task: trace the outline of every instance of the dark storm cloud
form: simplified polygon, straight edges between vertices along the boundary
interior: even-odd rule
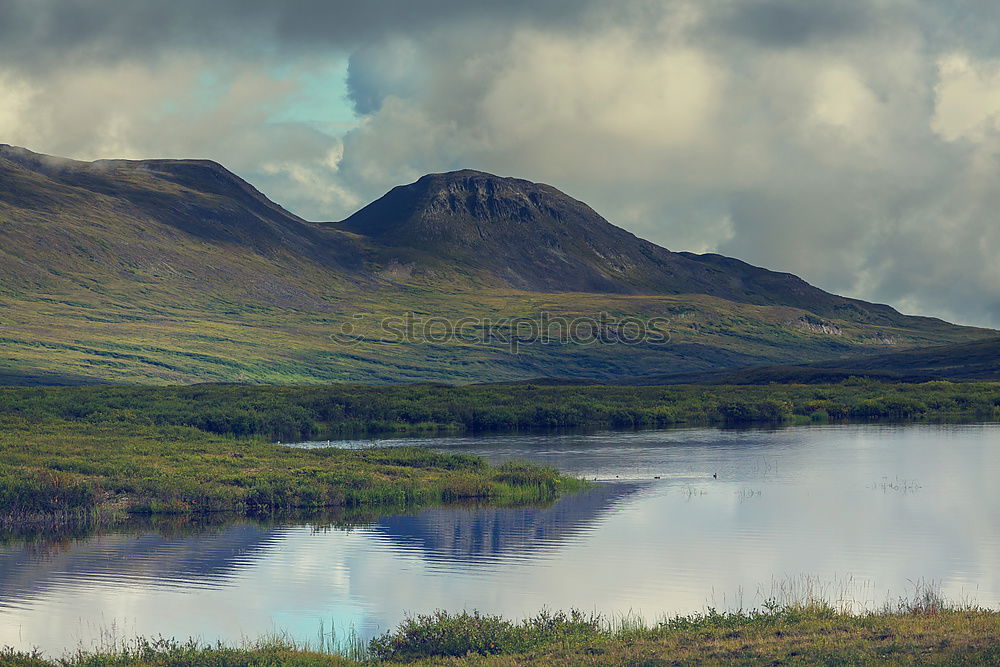
[[[492,23],[498,29],[513,22],[529,22],[540,26],[570,23],[592,3],[585,0],[507,0],[503,2],[455,0],[157,0],[0,0],[0,54],[7,64],[25,68],[68,65],[67,59],[104,60],[154,56],[164,49],[189,48],[210,51],[253,53],[306,51],[331,48],[348,49],[392,33],[420,31],[446,23],[477,22]]]
[[[924,2],[916,3],[913,10],[919,19],[929,42],[945,49],[960,50],[983,56],[1000,57],[1000,4],[994,0],[963,0],[959,2]]]
[[[385,43],[381,42],[361,47],[350,56],[347,83],[350,97],[358,114],[371,114],[378,110],[385,96],[390,93],[399,96],[410,96],[423,84],[422,65],[419,52],[413,44],[403,39],[397,39]]]
[[[759,45],[776,48],[800,47],[819,42],[825,42],[858,35],[868,30],[874,19],[869,3],[856,0],[748,0],[726,6],[718,12],[717,27],[730,36],[749,40]]]

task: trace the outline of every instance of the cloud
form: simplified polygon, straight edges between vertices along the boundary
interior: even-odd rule
[[[0,0],[0,140],[71,157],[200,156],[220,160],[302,215],[317,219],[339,219],[393,186],[429,172],[469,167],[550,183],[589,203],[613,222],[674,250],[720,251],[772,268],[794,272],[826,289],[966,322],[1000,325],[1000,283],[996,261],[1000,134],[1000,55],[990,31],[998,12],[993,3],[975,2],[959,7],[927,0],[804,2],[797,0],[630,0],[611,4],[580,0],[481,2],[452,0],[357,2],[343,0],[151,2]],[[347,72],[326,96],[309,93],[334,72]]]
[[[315,52],[331,48],[352,49],[394,33],[422,31],[446,23],[474,22],[501,29],[515,22],[530,21],[542,24],[570,24],[593,0],[507,0],[503,3],[463,0],[382,0],[362,3],[355,0],[173,0],[166,2],[147,0],[123,3],[117,0],[3,0],[0,4],[0,56],[26,69],[53,68],[81,62],[113,62],[125,59],[150,59],[179,50],[192,50],[228,56],[269,58]]]
[[[963,139],[982,141],[991,133],[1000,128],[1000,61],[976,62],[964,54],[950,54],[938,60],[939,78],[936,88],[935,110],[932,120],[932,129],[947,141],[957,141]]]
[[[839,0],[835,2],[812,2],[800,0],[747,0],[733,3],[722,3],[718,13],[718,26],[728,35],[734,38],[748,40],[758,45],[770,48],[803,47],[848,37],[853,38],[865,33],[870,28],[876,17],[871,10],[872,3],[856,0]]]
[[[412,97],[426,84],[424,71],[416,45],[410,40],[396,37],[391,39],[362,47],[353,53],[350,59],[347,81],[350,96],[356,111],[361,114],[371,114],[378,111],[387,96]]]
[[[18,137],[29,142],[34,138],[31,133],[27,123],[27,112],[35,92],[29,83],[7,73],[0,73],[0,137],[10,138]]]

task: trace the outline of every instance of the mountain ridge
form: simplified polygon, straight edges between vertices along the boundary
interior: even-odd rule
[[[533,291],[599,291],[629,294],[668,294],[701,293],[758,305],[782,304],[809,308],[819,314],[892,320],[901,315],[892,307],[830,294],[789,273],[774,271],[720,255],[670,251],[610,223],[585,203],[568,196],[552,186],[469,169],[425,175],[412,184],[398,186],[343,221],[337,226],[386,244],[430,251],[446,248],[450,257],[475,268],[485,268],[511,287]],[[553,280],[552,274],[570,269],[576,280]],[[527,261],[511,257],[508,249],[515,248]],[[470,261],[468,253],[474,251],[476,256]]]
[[[0,145],[0,381],[121,381],[166,382],[485,381],[561,374],[600,379],[673,371],[698,371],[763,363],[802,363],[886,349],[964,342],[990,332],[902,314],[889,307],[830,294],[792,275],[759,268],[730,257],[671,252],[609,223],[590,207],[551,186],[469,170],[428,175],[392,190],[341,222],[309,222],[288,211],[219,163],[203,160],[104,160],[82,163]],[[407,311],[451,321],[483,322],[500,318],[615,316],[669,322],[671,345],[536,345],[514,353],[500,344],[473,339],[388,341],[381,320]],[[357,342],[347,347],[330,340],[346,324],[361,326]]]

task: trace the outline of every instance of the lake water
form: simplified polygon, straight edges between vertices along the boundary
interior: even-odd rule
[[[69,541],[0,547],[0,646],[39,647],[52,654],[118,637],[167,635],[234,642],[278,631],[314,642],[321,627],[352,628],[365,639],[392,627],[408,613],[472,609],[518,617],[546,608],[639,614],[649,618],[715,608],[754,607],[773,596],[808,587],[830,599],[871,607],[913,592],[915,582],[933,582],[947,597],[1000,608],[1000,425],[807,427],[770,431],[671,430],[645,432],[434,439],[419,442],[449,451],[479,454],[495,461],[518,457],[551,464],[573,474],[601,481],[589,491],[567,497],[547,507],[524,509],[431,509],[345,530],[308,525],[263,525],[245,521],[191,536],[169,537],[154,531],[124,532]]]

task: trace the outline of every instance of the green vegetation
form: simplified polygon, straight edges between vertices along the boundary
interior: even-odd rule
[[[285,212],[217,165],[198,161],[106,163],[97,168],[60,159],[58,171],[18,149],[0,147],[0,384],[123,382],[160,385],[210,381],[297,384],[340,382],[491,381],[548,376],[606,378],[773,363],[791,363],[978,339],[991,332],[925,318],[904,317],[882,306],[847,301],[803,286],[794,279],[726,260],[721,267],[653,249],[621,230],[615,231],[579,202],[553,194],[571,216],[562,223],[546,217],[512,222],[523,232],[487,245],[476,229],[510,227],[471,218],[429,221],[460,233],[475,233],[476,244],[446,243],[447,234],[417,235],[415,247],[348,231],[340,225],[308,223]],[[482,338],[483,322],[515,318],[596,318],[603,312],[615,318],[665,319],[670,344],[532,344],[512,354],[506,342]],[[420,321],[472,321],[470,335],[441,340],[429,335],[405,342],[388,340],[382,319],[412,312]],[[381,223],[417,222],[421,208],[387,211]],[[330,339],[348,324],[361,338],[349,346]],[[541,282],[523,280],[541,270]],[[609,268],[605,257],[618,257]]]
[[[546,613],[518,622],[476,613],[439,613],[409,619],[393,631],[372,640],[367,648],[349,640],[346,646],[324,646],[322,650],[274,638],[238,648],[168,640],[140,640],[99,653],[80,652],[55,661],[36,654],[13,651],[0,652],[0,665],[105,667],[113,665],[160,666],[318,666],[380,664],[503,665],[538,664],[566,665],[593,664],[661,665],[672,664],[732,664],[759,665],[786,664],[996,664],[1000,657],[1000,612],[942,607],[934,600],[924,600],[915,605],[852,616],[825,604],[771,606],[752,612],[707,613],[668,619],[651,626],[631,619],[611,624],[601,618],[577,613]]]
[[[635,384],[766,384],[771,383],[798,384],[837,383],[853,377],[864,377],[889,382],[925,382],[933,380],[965,381],[970,380],[995,381],[1000,378],[1000,373],[996,361],[1000,355],[1000,338],[994,337],[962,343],[890,351],[867,356],[836,359],[803,364],[766,366],[673,374],[646,375],[632,380]]]
[[[315,384],[335,382],[478,382],[542,377],[628,378],[666,370],[681,372],[766,363],[785,364],[898,349],[880,342],[893,339],[911,347],[972,340],[987,335],[983,330],[927,325],[922,328],[835,321],[841,332],[837,337],[800,326],[798,317],[805,312],[783,307],[741,304],[703,295],[640,296],[589,294],[543,294],[497,289],[473,290],[453,285],[391,289],[376,287],[360,290],[303,268],[293,279],[332,296],[297,308],[240,293],[241,286],[212,282],[219,293],[206,300],[201,282],[190,288],[163,280],[136,292],[136,285],[116,275],[96,274],[83,282],[103,285],[108,295],[67,289],[55,295],[5,294],[0,283],[0,384],[70,384],[108,382],[164,385],[197,382],[241,382],[279,384]],[[477,325],[451,340],[391,341],[379,325],[383,318],[416,311],[421,322],[437,319],[486,321],[513,318],[596,318],[602,311],[618,318],[666,318],[670,343],[629,345],[558,343],[521,344],[513,355],[509,343],[500,339],[483,341],[484,328]],[[349,346],[330,340],[347,322],[357,330],[361,339]],[[256,284],[261,278],[232,269],[244,284]],[[260,261],[252,258],[242,263],[242,272]]]
[[[211,512],[259,513],[295,508],[346,507],[402,507],[472,498],[509,503],[548,500],[581,484],[549,469],[514,462],[496,468],[477,458],[408,447],[352,450],[329,448],[306,450],[271,445],[267,441],[292,441],[360,434],[502,431],[537,428],[649,427],[675,425],[725,425],[888,420],[996,419],[1000,413],[1000,384],[935,382],[913,385],[854,380],[835,385],[705,386],[660,387],[493,385],[457,387],[443,385],[282,387],[247,386],[3,388],[0,393],[0,520],[8,527],[92,519],[95,512],[109,521],[124,515]]]
[[[1000,383],[953,383],[938,381],[919,384],[898,384],[854,379],[831,385],[702,386],[645,386],[500,384],[472,386],[431,385],[377,386],[345,385],[298,387],[203,385],[179,387],[124,387],[0,388],[0,420],[9,425],[31,428],[41,424],[70,423],[94,427],[126,427],[153,432],[160,428],[185,427],[225,437],[294,441],[382,433],[510,431],[537,428],[622,428],[685,425],[728,425],[890,420],[994,420],[1000,417]]]
[[[400,508],[466,499],[482,499],[503,504],[551,500],[563,491],[579,488],[583,483],[561,476],[549,468],[513,462],[495,468],[472,456],[441,454],[422,448],[302,450],[218,436],[190,427],[54,421],[44,423],[0,417],[0,526],[11,528],[33,524],[49,525],[79,521],[119,522],[130,515],[216,512],[266,513],[292,508],[355,507]]]
[[[774,664],[786,661],[817,664],[880,664],[932,659],[940,662],[989,660],[1000,657],[1000,613],[982,610],[951,610],[931,608],[852,615],[839,612],[827,604],[776,606],[750,612],[708,613],[671,618],[652,626],[628,619],[614,623],[579,613],[544,613],[517,623],[499,617],[465,613],[451,614],[442,612],[405,621],[398,629],[370,642],[371,656],[393,662],[445,662],[448,657],[475,664],[669,664],[707,662],[711,664]]]
[[[407,619],[395,630],[372,640],[368,648],[374,658],[398,662],[411,662],[426,657],[464,656],[468,654],[488,655],[525,653],[549,644],[580,638],[592,639],[602,634],[602,619],[573,610],[569,613],[561,612],[556,613],[544,612],[534,617],[516,623],[498,616],[483,615],[477,612],[452,614],[442,611]]]

